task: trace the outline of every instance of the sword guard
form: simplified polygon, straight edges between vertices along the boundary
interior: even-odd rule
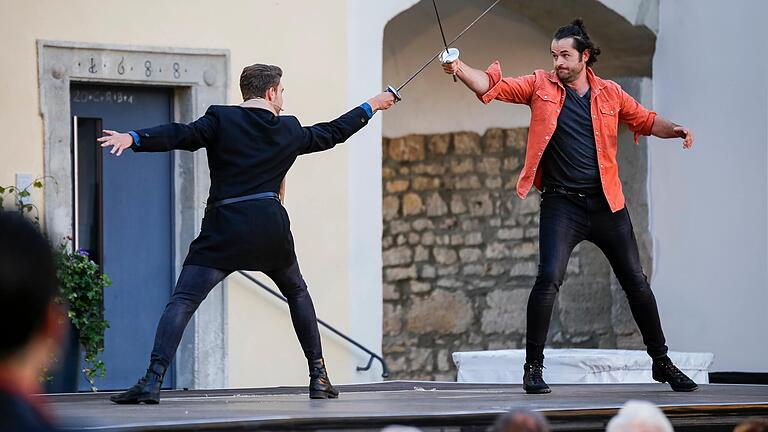
[[[386,91],[390,92],[395,98],[395,101],[398,102],[402,100],[402,98],[400,94],[397,89],[390,85],[388,85]]]
[[[443,51],[440,55],[440,61],[444,64],[451,63],[459,58],[459,50],[456,48],[449,48],[445,51]]]

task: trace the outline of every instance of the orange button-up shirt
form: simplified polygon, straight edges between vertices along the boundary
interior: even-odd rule
[[[531,110],[531,115],[524,167],[520,174],[517,185],[517,193],[522,198],[526,198],[532,186],[542,191],[542,175],[539,165],[545,150],[557,126],[557,120],[565,100],[565,89],[554,71],[548,72],[539,69],[532,74],[515,78],[509,77],[502,78],[499,62],[495,61],[486,71],[490,81],[490,88],[486,93],[478,96],[483,103],[487,104],[494,100],[528,105]],[[597,77],[590,68],[587,68],[587,77],[591,90],[591,109],[593,129],[597,151],[597,156],[603,192],[613,212],[621,210],[626,205],[619,176],[616,157],[617,145],[618,121],[624,122],[635,135],[636,144],[640,135],[650,135],[656,113],[646,109],[614,82]]]

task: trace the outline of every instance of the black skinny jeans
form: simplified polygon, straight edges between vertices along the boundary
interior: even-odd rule
[[[154,345],[151,355],[151,361],[160,363],[167,368],[173,359],[185,328],[194,313],[213,287],[232,272],[202,266],[186,265],[182,270],[175,289],[164,311],[157,328]],[[313,303],[295,259],[292,265],[283,270],[263,272],[271,278],[288,301],[292,322],[301,346],[308,361],[316,360],[322,357],[321,343]]]
[[[655,298],[641,266],[638,248],[628,210],[625,208],[613,214],[603,194],[583,196],[546,191],[542,196],[540,219],[540,260],[537,279],[529,297],[527,311],[526,361],[544,360],[543,352],[556,295],[563,281],[568,261],[575,246],[585,240],[592,242],[605,254],[627,297],[631,311],[641,333],[649,355],[653,358],[664,357],[668,351],[661,325]]]

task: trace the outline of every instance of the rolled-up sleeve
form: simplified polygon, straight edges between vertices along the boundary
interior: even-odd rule
[[[523,104],[529,104],[535,88],[535,75],[532,74],[519,77],[506,77],[502,78],[500,63],[496,60],[485,71],[489,79],[489,89],[486,93],[476,95],[485,105],[494,100],[499,100],[505,102]]]
[[[630,130],[634,133],[634,140],[637,145],[640,136],[647,136],[651,135],[652,128],[656,117],[656,113],[645,108],[632,97],[623,90],[621,90],[621,104],[619,114],[619,120],[627,125]]]

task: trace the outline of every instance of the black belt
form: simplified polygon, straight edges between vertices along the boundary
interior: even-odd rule
[[[224,205],[246,201],[257,200],[272,199],[279,200],[279,194],[272,192],[262,192],[264,193],[259,193],[225,199],[213,202],[207,206],[205,210],[206,212],[216,207]]]
[[[597,194],[598,192],[577,191],[555,186],[556,187],[545,186],[543,192],[548,193],[557,193],[582,197],[585,197]]]

